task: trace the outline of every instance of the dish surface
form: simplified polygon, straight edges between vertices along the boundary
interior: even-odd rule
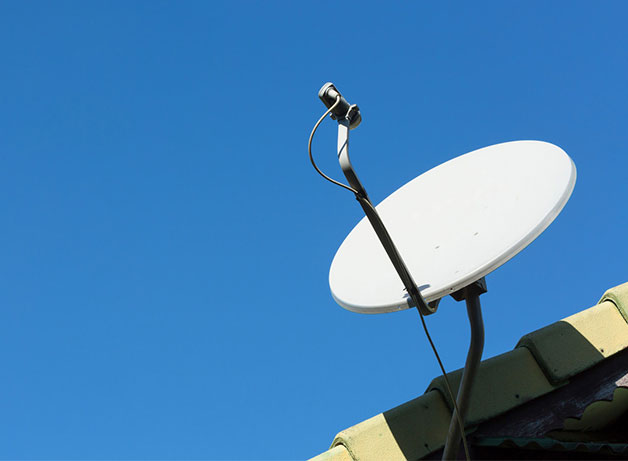
[[[394,192],[376,207],[404,261],[427,302],[439,299],[485,276],[517,254],[543,232],[560,212],[569,199],[576,181],[576,169],[572,160],[561,148],[549,143],[538,141],[515,141],[482,148],[452,159],[420,175]],[[380,313],[398,311],[409,307],[409,298],[399,277],[367,219],[363,218],[342,243],[331,264],[329,279],[332,294],[337,303],[345,309],[362,313]]]

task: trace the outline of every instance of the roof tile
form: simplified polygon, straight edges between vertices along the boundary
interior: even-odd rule
[[[607,300],[602,303],[521,337],[517,347],[524,347],[530,350],[553,384],[566,382],[570,377],[587,369],[628,346],[628,323],[625,322],[615,304]]]
[[[628,322],[628,282],[627,282],[606,291],[599,303],[607,301],[613,302],[626,322]]]
[[[429,392],[417,398],[338,433],[331,447],[341,445],[345,446],[355,461],[369,461],[418,459],[443,446],[451,417],[451,413],[441,396],[440,392]]]
[[[309,461],[354,461],[353,459],[345,447],[341,445],[338,445],[310,459]]]
[[[467,425],[474,425],[503,413],[528,401],[552,391],[555,387],[551,385],[528,349],[518,348],[514,350],[483,361],[479,367],[473,387],[470,405],[467,417]],[[451,410],[453,405],[446,389],[443,376],[439,376],[432,381],[427,390],[440,390]],[[457,394],[463,369],[448,373],[453,393]],[[482,396],[476,399],[472,396]]]

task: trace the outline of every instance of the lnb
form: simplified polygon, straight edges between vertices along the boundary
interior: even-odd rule
[[[332,107],[336,102],[337,98],[341,98],[339,102],[333,110],[331,114],[333,119],[347,119],[349,122],[351,130],[355,128],[361,123],[361,116],[360,111],[357,105],[350,105],[331,82],[327,82],[320,90],[318,94],[319,97],[328,109]]]

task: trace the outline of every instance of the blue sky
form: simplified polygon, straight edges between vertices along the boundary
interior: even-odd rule
[[[621,2],[372,3],[328,2],[4,2],[0,4],[0,203],[2,226],[0,277],[0,459],[304,459],[327,449],[336,432],[421,394],[439,372],[414,311],[368,316],[345,311],[332,301],[327,282],[329,264],[340,243],[362,215],[351,195],[322,181],[310,166],[305,145],[312,125],[324,110],[316,91],[331,80],[362,110],[363,123],[352,135],[352,161],[375,203],[406,182],[435,165],[479,147],[516,139],[538,139],[559,145],[573,158],[579,173],[572,199],[549,229],[521,254],[486,278],[490,292],[483,296],[487,358],[513,348],[521,335],[595,304],[606,289],[627,281],[628,45],[625,22],[628,6]],[[427,321],[448,370],[462,367],[469,338],[464,305],[448,298]],[[314,145],[321,167],[339,179],[333,122],[324,123]]]

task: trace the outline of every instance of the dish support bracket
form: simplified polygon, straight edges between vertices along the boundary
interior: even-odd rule
[[[463,425],[466,420],[476,374],[480,364],[484,346],[484,328],[480,300],[480,295],[487,292],[486,279],[482,278],[451,295],[456,301],[465,300],[471,329],[471,336],[469,349],[458,392],[456,402]],[[443,453],[442,460],[456,459],[460,448],[461,433],[456,414],[456,408],[454,407],[451,418],[447,437]]]

